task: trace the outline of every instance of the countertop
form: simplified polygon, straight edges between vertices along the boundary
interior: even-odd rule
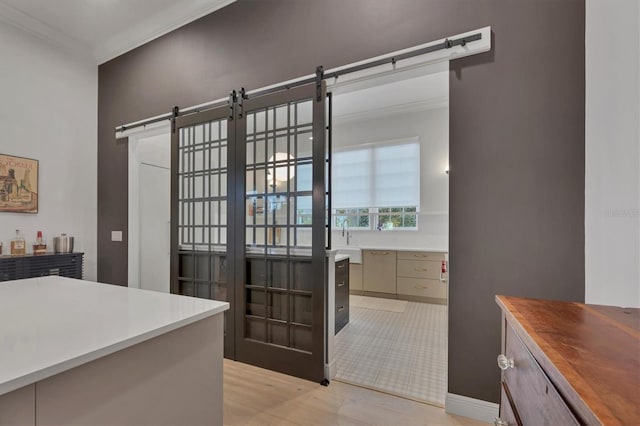
[[[0,282],[0,395],[14,390],[176,329],[222,312],[230,308],[228,303],[65,278],[51,276],[21,280]]]
[[[640,309],[592,305],[576,303],[496,296],[496,300],[511,325],[527,346],[559,391],[586,424],[625,425],[637,424],[640,417]]]
[[[430,252],[447,253],[448,251],[447,249],[437,248],[412,247],[406,247],[384,246],[359,246],[357,247],[353,246],[349,246],[345,248],[358,248],[362,250],[381,250],[404,251]]]

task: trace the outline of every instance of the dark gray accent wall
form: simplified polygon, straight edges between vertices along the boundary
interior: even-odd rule
[[[495,293],[573,301],[584,301],[584,0],[331,0],[317,1],[283,0],[258,1],[241,0],[99,67],[98,228],[98,280],[126,286],[127,279],[127,244],[110,242],[110,230],[123,230],[127,239],[127,143],[113,139],[115,126],[169,111],[173,105],[189,106],[226,96],[229,90],[243,87],[251,89],[312,73],[318,64],[330,68],[488,25],[493,27],[493,51],[451,63],[450,92],[450,265],[449,392],[489,401],[498,401],[499,379],[495,358],[499,350],[500,330],[499,311],[493,300]]]

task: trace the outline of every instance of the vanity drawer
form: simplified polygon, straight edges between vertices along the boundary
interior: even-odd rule
[[[343,281],[348,282],[349,274],[349,265],[348,258],[344,260],[336,263],[335,266],[335,280],[337,284],[339,281]]]
[[[397,251],[397,258],[400,260],[423,260],[440,261],[445,260],[445,253],[439,252],[432,252],[410,251]]]
[[[397,288],[398,294],[434,298],[447,299],[447,294],[446,283],[444,283],[439,280],[410,278],[399,277],[397,280]]]
[[[578,425],[579,423],[540,366],[509,324],[507,322],[505,334],[506,348],[505,355],[508,360],[513,360],[513,366],[503,370],[502,376],[504,383],[508,389],[513,403],[514,410],[525,425]]]
[[[509,426],[523,426],[517,415],[515,410],[509,397],[509,392],[506,384],[502,381],[501,391],[500,408],[499,415],[501,420]]]
[[[441,262],[420,260],[398,260],[397,265],[397,273],[398,277],[418,278],[439,279],[441,270]]]

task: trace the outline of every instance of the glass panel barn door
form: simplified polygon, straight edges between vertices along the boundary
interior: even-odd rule
[[[316,86],[312,84],[242,101],[242,115],[237,122],[237,165],[243,164],[237,175],[236,211],[243,223],[237,234],[236,259],[236,355],[237,360],[319,382],[324,379],[325,263],[325,151],[324,147],[325,97],[323,91],[320,102],[316,97]]]
[[[315,83],[240,101],[231,105],[176,118],[175,131],[172,136],[172,232],[171,291],[178,294],[228,301],[232,308],[225,313],[225,357],[318,382],[324,380],[326,270],[325,259],[326,218],[325,197],[325,90],[323,82],[318,93]]]
[[[222,107],[216,109],[176,118],[176,130],[172,135],[172,233],[171,293],[230,302],[231,309],[224,314],[225,357],[235,358],[235,351],[233,271],[232,240],[233,213],[229,187],[233,179],[233,168],[229,166],[235,158],[233,147],[235,131],[234,122],[229,120],[229,107]]]

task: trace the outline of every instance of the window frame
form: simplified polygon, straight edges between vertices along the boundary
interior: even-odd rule
[[[416,206],[404,206],[402,207],[366,208],[332,208],[332,231],[338,231],[342,230],[342,222],[338,222],[340,218],[347,216],[347,217],[358,218],[368,216],[369,222],[368,226],[348,226],[349,231],[383,231],[387,232],[392,231],[419,231],[419,212]],[[400,216],[404,218],[406,216],[415,216],[415,226],[395,226],[390,229],[377,229],[380,222],[380,216]],[[401,212],[380,212],[381,208],[383,210],[401,209]],[[350,213],[338,213],[338,210],[356,210],[356,212]],[[360,210],[367,210],[367,212],[360,212]],[[413,209],[413,211],[406,211],[409,209]]]

